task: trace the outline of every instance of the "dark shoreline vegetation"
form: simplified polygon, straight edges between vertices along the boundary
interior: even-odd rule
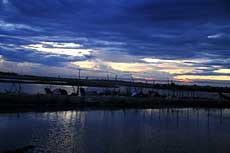
[[[28,153],[32,152],[32,150],[36,147],[32,145],[28,145],[20,148],[10,150],[6,150],[0,151],[0,153]]]
[[[16,94],[12,95],[13,94],[0,94],[0,112],[18,112],[23,111],[21,112],[28,111],[58,111],[67,110],[90,109],[133,109],[131,108],[138,109],[161,108],[185,108],[189,107],[194,108],[230,108],[230,102],[226,101],[221,101],[210,99],[170,99],[159,97],[137,97],[115,96],[89,96],[81,97],[77,96],[55,95],[35,95],[19,94],[21,95]]]

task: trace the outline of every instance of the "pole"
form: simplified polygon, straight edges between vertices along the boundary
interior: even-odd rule
[[[80,76],[81,70],[80,68],[79,71],[79,81],[81,76],[81,74]]]
[[[80,96],[81,95],[80,90],[80,85],[78,83],[77,95]],[[78,79],[80,80],[81,76],[80,73],[81,73],[81,69],[79,69]]]

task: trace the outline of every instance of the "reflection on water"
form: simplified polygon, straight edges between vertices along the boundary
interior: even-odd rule
[[[0,149],[14,148],[30,144],[36,145],[35,152],[70,153],[131,153],[150,153],[154,152],[159,153],[210,153],[214,152],[223,153],[230,151],[229,141],[230,143],[230,110],[226,109],[214,109],[210,110],[196,109],[146,109],[144,110],[130,110],[108,111],[67,111],[57,112],[35,113],[0,114]]]

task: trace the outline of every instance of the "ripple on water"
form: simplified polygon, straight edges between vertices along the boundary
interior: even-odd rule
[[[4,114],[0,114],[0,148],[4,149],[15,148],[31,144],[36,146],[34,153],[46,152],[57,153],[106,153],[133,153],[137,152],[150,153],[154,152],[175,153],[205,153],[216,152],[227,153],[230,149],[229,143],[230,141],[230,110],[226,109],[221,110],[219,109],[206,110],[202,109],[145,109],[141,110],[128,110],[106,111],[64,111],[56,112],[34,113]]]

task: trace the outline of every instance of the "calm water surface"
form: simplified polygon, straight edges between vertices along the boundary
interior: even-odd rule
[[[230,152],[230,110],[226,109],[222,110],[218,109],[209,110],[197,109],[148,109],[144,110],[127,110],[105,111],[66,111],[56,112],[34,113],[0,114],[0,149],[5,149],[14,148],[26,145],[32,144],[36,147],[34,152],[67,153],[149,153],[226,153]]]

